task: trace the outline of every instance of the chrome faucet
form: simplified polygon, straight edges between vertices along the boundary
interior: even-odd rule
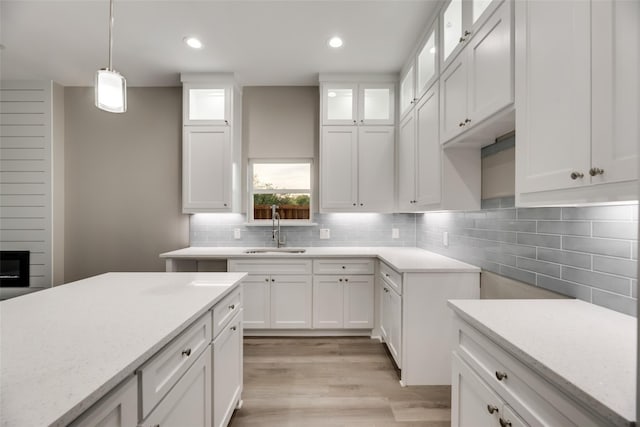
[[[277,211],[277,205],[271,205],[272,215],[272,240],[275,240],[277,248],[279,248],[285,244],[287,240],[282,240],[281,238],[280,219],[280,215]],[[277,230],[276,227],[276,219],[277,221]]]

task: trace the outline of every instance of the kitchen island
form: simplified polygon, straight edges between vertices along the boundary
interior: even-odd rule
[[[36,426],[67,425],[125,381],[135,381],[140,369],[192,325],[203,319],[211,336],[211,309],[234,294],[240,295],[239,285],[245,275],[241,273],[107,273],[0,303],[0,387],[1,397],[0,418],[2,426]],[[240,304],[235,307],[239,315]]]

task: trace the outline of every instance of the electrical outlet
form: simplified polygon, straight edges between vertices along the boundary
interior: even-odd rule
[[[392,239],[399,239],[399,229],[397,228],[392,228]]]
[[[330,229],[320,229],[320,239],[330,239]]]
[[[234,228],[233,233],[234,231],[234,239],[241,239],[241,232],[240,228]]]
[[[445,248],[449,246],[449,236],[447,231],[444,231],[442,235],[442,242]]]

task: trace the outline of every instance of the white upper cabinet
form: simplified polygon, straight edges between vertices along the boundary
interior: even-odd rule
[[[456,55],[463,49],[465,45],[474,35],[476,30],[482,26],[488,17],[504,0],[450,0],[443,8],[440,16],[442,40],[442,51],[441,60],[443,69],[447,67]]]
[[[231,98],[232,86],[227,84],[185,83],[183,87],[183,125],[219,125],[228,124],[231,118]]]
[[[640,134],[638,85],[640,41],[637,24],[640,20],[640,2],[607,0],[588,2],[546,2],[528,1],[516,2],[517,83],[516,116],[517,133],[516,156],[516,203],[522,206],[631,200],[637,199],[637,142]]]
[[[415,68],[413,60],[410,65],[402,75],[400,82],[400,114],[402,118],[411,110],[416,101],[415,90]]]
[[[417,69],[416,76],[416,98],[421,98],[437,77],[438,68],[437,53],[438,40],[437,39],[437,22],[429,33],[416,58],[416,65]]]
[[[233,74],[181,74],[183,85],[183,142],[182,161],[183,213],[220,212],[239,212],[241,196],[240,184],[241,158],[241,90],[236,87]]]
[[[395,83],[358,83],[325,82],[321,84],[322,108],[322,125],[389,125],[394,123],[395,113]]]
[[[467,133],[466,139],[474,139],[489,144],[497,137],[513,129],[514,77],[514,36],[512,22],[513,18],[512,3],[506,0],[493,14],[485,18],[482,26],[478,28],[465,44],[462,52],[451,61],[440,77],[441,97],[441,126],[440,139],[443,145],[463,133]]]

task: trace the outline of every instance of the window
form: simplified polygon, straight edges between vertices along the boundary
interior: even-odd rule
[[[294,220],[304,222],[311,222],[311,160],[250,160],[249,165],[249,208],[251,221],[272,220],[272,205],[276,205],[281,220]]]

